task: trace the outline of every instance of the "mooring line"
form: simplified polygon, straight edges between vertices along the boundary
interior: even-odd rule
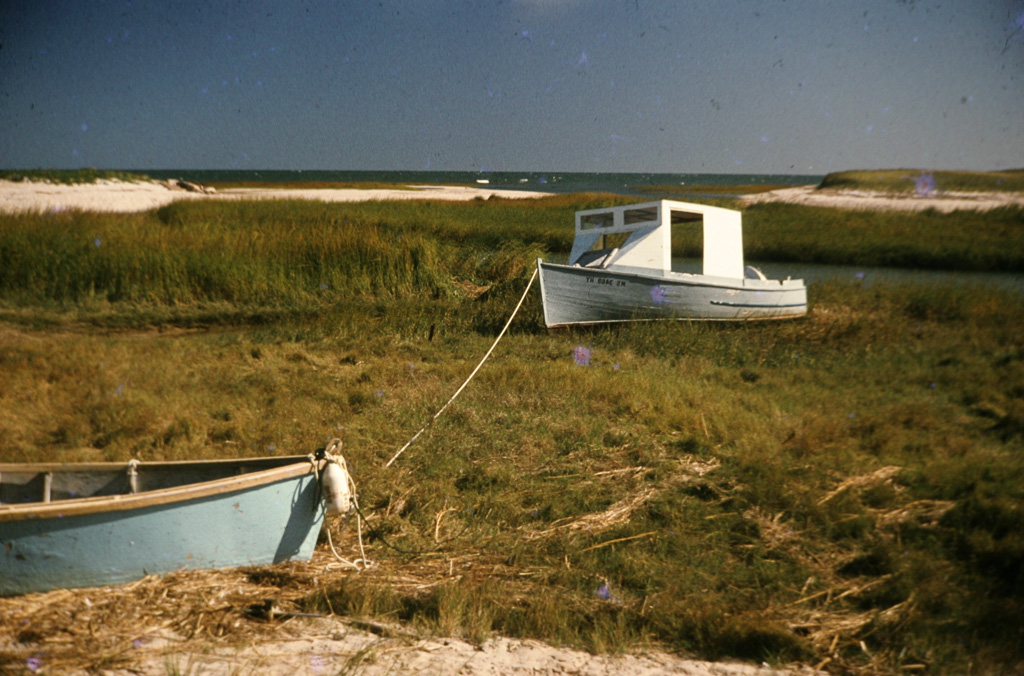
[[[458,390],[452,396],[434,415],[421,430],[420,430],[386,463],[385,467],[390,467],[393,462],[434,422],[465,388],[483,365],[500,341],[522,305],[531,286],[538,273],[538,268],[535,269],[523,294],[508,320],[496,339],[481,361]]]

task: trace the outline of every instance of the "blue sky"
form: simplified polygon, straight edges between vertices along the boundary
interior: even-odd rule
[[[0,6],[0,168],[12,168],[444,170],[777,173],[813,174],[853,168],[991,169],[1024,168],[1024,0],[387,0],[335,2],[291,0],[220,2],[117,0],[5,0]]]

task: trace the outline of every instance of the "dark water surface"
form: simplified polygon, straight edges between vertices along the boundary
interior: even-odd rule
[[[768,279],[803,279],[807,285],[817,282],[847,282],[865,286],[877,283],[891,284],[908,282],[919,283],[952,284],[1009,290],[1024,293],[1024,275],[1015,273],[964,271],[953,271],[803,263],[762,263],[747,260],[747,264],[757,267]],[[673,259],[672,269],[677,272],[700,273],[702,265],[700,259]]]
[[[255,181],[280,183],[325,182],[373,182],[403,184],[484,184],[497,189],[513,189],[558,193],[589,192],[605,192],[617,194],[644,194],[644,188],[690,186],[795,185],[818,184],[824,176],[818,175],[666,173],[586,173],[564,172],[471,172],[443,171],[336,171],[314,170],[305,171],[263,170],[189,170],[155,169],[138,171],[156,179],[178,178],[198,183]],[[680,199],[685,200],[686,193],[680,193]]]

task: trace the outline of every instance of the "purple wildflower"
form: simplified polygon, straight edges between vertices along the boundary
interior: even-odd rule
[[[650,293],[653,301],[656,305],[660,305],[664,303],[666,292],[665,288],[664,288],[659,285],[657,285],[651,289]]]
[[[934,195],[935,191],[935,184],[933,172],[922,172],[921,176],[915,180],[915,187],[917,195],[921,197],[930,197]]]
[[[582,346],[578,346],[573,351],[573,357],[576,365],[585,367],[590,365],[590,361],[592,353],[590,349]]]
[[[30,672],[36,672],[41,666],[41,660],[37,657],[33,656],[26,659],[26,666]]]
[[[603,582],[601,586],[595,591],[595,595],[599,598],[603,600],[607,600],[616,601],[615,597],[611,594],[610,588],[607,582]]]

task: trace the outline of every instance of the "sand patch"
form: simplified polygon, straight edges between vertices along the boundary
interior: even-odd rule
[[[349,189],[231,188],[210,193],[179,188],[171,182],[147,181],[129,182],[113,180],[100,180],[94,183],[69,185],[41,182],[0,180],[0,212],[12,213],[75,210],[109,212],[140,212],[161,207],[176,201],[191,200],[242,200],[293,199],[341,202],[430,199],[435,200],[466,201],[478,198],[528,199],[546,196],[548,193],[455,186],[414,186],[410,189]]]
[[[918,211],[930,209],[945,213],[960,210],[984,211],[1009,206],[1024,206],[1024,194],[1008,192],[981,192],[977,193],[941,192],[928,196],[920,196],[915,193],[895,194],[868,191],[817,189],[813,186],[800,186],[739,197],[742,202],[747,205],[760,203],[777,202],[853,210]]]
[[[432,200],[465,201],[495,197],[506,199],[533,199],[547,196],[551,193],[459,186],[416,185],[405,189],[374,189],[232,188],[207,192],[182,188],[171,181],[148,181],[128,182],[113,180],[100,180],[94,183],[69,185],[41,182],[0,180],[0,212],[10,213],[73,210],[109,212],[141,212],[185,200],[314,200],[328,202],[343,202],[405,200]],[[932,209],[941,212],[964,210],[984,211],[1009,206],[1024,206],[1024,193],[996,192],[963,193],[941,192],[925,197],[915,193],[895,194],[866,191],[819,189],[809,185],[745,195],[738,199],[745,204],[776,202],[855,210],[894,210],[917,211]]]
[[[159,639],[136,650],[139,660],[128,669],[105,672],[111,676],[128,676],[132,674],[165,674],[175,672],[216,676],[243,673],[257,673],[269,676],[290,676],[294,674],[322,674],[357,673],[363,676],[380,676],[396,674],[527,675],[535,676],[565,674],[584,676],[605,676],[609,674],[629,674],[635,676],[793,676],[819,673],[808,667],[776,669],[742,663],[719,663],[685,659],[659,652],[634,655],[598,656],[575,650],[553,647],[537,641],[493,638],[478,646],[456,639],[422,639],[410,634],[393,633],[384,629],[383,636],[331,618],[281,624],[278,637],[236,649],[212,646],[184,651],[172,641]]]

